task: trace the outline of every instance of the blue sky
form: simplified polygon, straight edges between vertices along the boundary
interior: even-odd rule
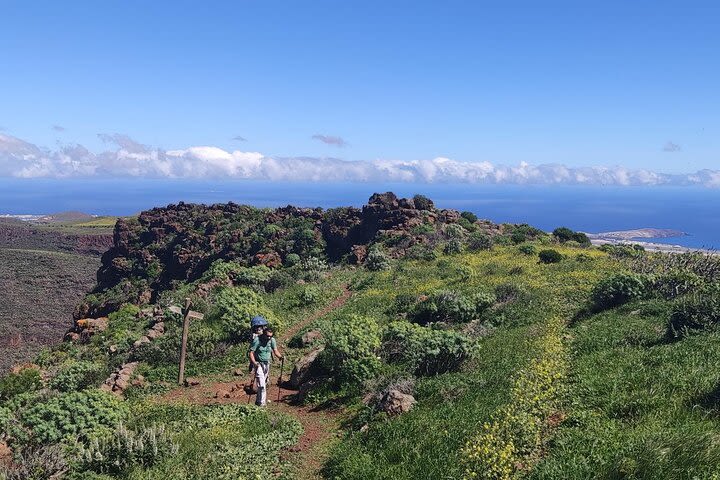
[[[654,2],[305,1],[177,2],[36,2],[4,1],[0,23],[0,135],[55,152],[79,143],[95,153],[123,147],[122,142],[104,141],[97,134],[123,134],[140,144],[167,151],[210,145],[224,151],[258,152],[267,157],[337,158],[350,161],[408,161],[444,157],[456,162],[490,162],[494,165],[561,164],[571,167],[615,166],[671,173],[685,173],[720,167],[720,60],[720,5],[716,2]],[[326,143],[312,136],[339,137],[346,144]]]

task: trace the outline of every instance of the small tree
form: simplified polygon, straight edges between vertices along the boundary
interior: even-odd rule
[[[558,263],[562,261],[563,257],[558,251],[551,249],[547,249],[539,252],[538,256],[541,263],[547,264]]]

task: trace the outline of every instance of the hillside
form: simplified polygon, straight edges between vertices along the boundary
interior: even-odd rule
[[[101,254],[112,245],[112,230],[106,225],[100,228],[83,226],[90,216],[73,213],[53,216],[54,220],[46,219],[40,222],[27,222],[5,218],[0,220],[0,314],[0,373],[4,371],[13,364],[32,359],[41,348],[55,344],[62,340],[76,306],[86,292],[94,287]]]
[[[75,306],[95,283],[95,273],[100,264],[99,257],[49,251],[0,248],[0,289],[2,293],[0,303],[0,372],[5,372],[11,365],[32,359],[42,347],[53,345],[61,341],[71,319]]]
[[[235,205],[176,205],[155,209],[116,224],[112,249],[103,256],[98,287],[81,302],[68,341],[36,357],[36,364],[0,379],[0,425],[6,446],[5,471],[17,478],[166,478],[411,479],[718,478],[720,461],[718,405],[720,346],[720,290],[720,259],[702,254],[665,255],[625,246],[591,247],[583,235],[561,228],[553,236],[526,225],[494,225],[466,212],[439,210],[426,198],[400,199],[391,194],[375,194],[363,209],[260,209]],[[256,408],[242,388],[248,377],[247,344],[249,318],[262,313],[276,329],[280,349],[286,357],[281,388],[271,387],[267,409]],[[182,321],[169,307],[187,299],[205,318],[191,320],[188,340],[187,386],[176,386]],[[270,371],[273,383],[280,372],[277,360]]]

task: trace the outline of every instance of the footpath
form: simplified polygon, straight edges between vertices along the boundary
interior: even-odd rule
[[[340,431],[339,413],[332,410],[298,404],[295,391],[286,388],[285,380],[280,388],[275,380],[279,374],[279,366],[276,362],[271,373],[271,384],[268,390],[268,409],[293,416],[303,425],[303,433],[297,443],[286,452],[286,459],[291,463],[293,470],[292,478],[303,479],[321,479],[320,473],[328,448]],[[194,404],[252,403],[255,399],[240,391],[247,378],[240,376],[237,381],[227,382],[200,383],[189,387],[178,387],[162,397],[169,402],[188,402]],[[281,351],[285,351],[288,342],[295,334],[318,319],[343,306],[352,294],[345,285],[342,293],[328,305],[302,320],[294,324],[277,337]],[[288,380],[292,365],[286,365],[283,377]]]

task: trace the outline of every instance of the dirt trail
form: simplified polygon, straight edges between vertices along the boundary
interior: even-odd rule
[[[298,405],[295,397],[297,392],[283,387],[281,390],[273,379],[268,390],[269,410],[282,412],[294,416],[302,425],[304,430],[296,445],[290,448],[285,457],[293,463],[295,469],[293,478],[304,479],[321,479],[320,470],[323,464],[326,448],[339,431],[338,412],[330,410]],[[230,382],[201,383],[192,387],[176,388],[162,397],[163,401],[172,402],[184,401],[196,404],[252,403],[255,399],[244,393],[242,387],[250,378],[248,374]],[[316,320],[343,306],[352,294],[345,285],[342,293],[326,306],[293,325],[278,337],[281,351],[287,347],[287,342],[298,332]],[[271,371],[271,379],[277,378],[279,366],[276,362]],[[286,381],[292,369],[292,365],[285,365],[283,377]]]

